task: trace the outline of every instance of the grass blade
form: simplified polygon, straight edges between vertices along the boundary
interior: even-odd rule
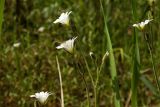
[[[139,49],[138,40],[137,33],[136,29],[134,29],[133,40],[133,46],[134,44],[133,51],[133,57],[132,55],[133,61],[133,66],[132,73],[131,88],[132,93],[131,100],[131,106],[134,107],[138,107],[137,100],[137,90],[139,79],[139,71],[140,67],[139,69],[140,64],[140,60]],[[136,5],[136,0],[131,0],[132,8],[133,21],[136,22],[137,20]]]
[[[109,53],[110,66],[112,81],[112,85],[114,93],[114,103],[115,107],[121,107],[120,101],[119,86],[118,87],[117,73],[116,68],[115,61],[113,53],[112,45],[109,32],[108,29],[107,23],[107,19],[104,12],[103,7],[101,0],[100,1],[101,8],[103,15],[104,19],[105,27],[104,31],[107,39],[107,48],[109,49],[107,49]]]
[[[0,0],[0,45],[2,41],[2,27],[3,17],[3,13],[5,0]]]

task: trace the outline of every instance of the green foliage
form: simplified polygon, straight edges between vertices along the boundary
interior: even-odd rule
[[[4,0],[0,0],[0,38],[2,47],[0,51],[0,106],[5,107],[29,107],[34,106],[34,100],[29,97],[32,94],[36,92],[43,91],[53,92],[53,95],[49,97],[46,107],[60,107],[61,103],[61,93],[56,60],[55,56],[58,56],[58,62],[60,66],[62,81],[63,79],[64,107],[84,107],[88,106],[88,99],[91,107],[112,107],[121,106],[127,107],[131,106],[136,107],[153,106],[157,107],[160,105],[159,100],[159,96],[153,74],[150,55],[142,33],[131,27],[134,23],[138,23],[152,17],[154,19],[151,25],[152,30],[152,36],[151,40],[155,68],[159,71],[160,36],[160,5],[158,5],[160,1],[158,0],[153,4],[148,4],[148,1],[138,0],[132,0],[123,2],[120,0],[102,0],[102,6],[98,0],[28,0]],[[75,42],[75,51],[76,53],[74,57],[69,53],[63,50],[57,50],[56,47],[62,42],[76,36],[78,36]],[[71,26],[69,27],[53,23],[59,16],[61,12],[72,11],[70,15]],[[109,51],[109,57],[106,57],[104,64],[102,60],[106,51]],[[17,48],[12,45],[19,42],[22,44]],[[76,66],[80,67],[79,71],[83,74],[83,78],[77,71]],[[150,29],[148,25],[145,30],[150,34]],[[92,58],[88,53],[93,52]],[[132,12],[135,18],[132,20]],[[94,86],[97,82],[96,91]],[[132,90],[132,97],[129,95]],[[157,72],[157,76],[160,76],[159,72]],[[136,1],[136,5],[132,3]],[[75,66],[75,58],[77,62]],[[96,96],[96,100],[94,100],[95,94]],[[3,21],[3,27],[1,28]],[[86,83],[84,84],[84,79]]]

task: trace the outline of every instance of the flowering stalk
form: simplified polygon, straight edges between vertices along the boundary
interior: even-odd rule
[[[92,60],[96,67],[96,71],[97,75],[96,74],[96,78],[95,82],[94,80],[89,69],[89,67],[87,61],[85,61],[86,63],[86,65],[88,72],[90,78],[92,83],[93,89],[94,93],[93,91],[94,95],[94,101],[95,107],[97,107],[98,103],[97,105],[97,96],[98,82],[99,78],[101,69],[102,68],[102,64],[101,62],[100,69],[99,68],[95,59],[94,56],[93,52],[90,52],[89,54]],[[98,76],[98,74],[99,74],[99,75]]]
[[[34,101],[34,107],[37,107],[37,101]]]
[[[64,107],[64,101],[63,88],[62,79],[61,74],[60,67],[57,55],[56,57],[57,64],[59,75],[60,84],[61,94],[61,107]]]

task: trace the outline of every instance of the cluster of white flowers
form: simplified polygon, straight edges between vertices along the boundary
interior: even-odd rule
[[[74,43],[77,38],[78,37],[73,37],[73,38],[61,43],[60,45],[55,48],[58,49],[63,49],[72,54],[74,50]],[[52,93],[46,92],[42,92],[44,91],[37,93],[33,94],[35,95],[30,95],[30,97],[35,98],[42,104],[45,104],[48,98]],[[60,17],[53,22],[54,23],[60,23],[65,25],[69,25],[69,16],[72,11],[64,13],[63,13],[59,16]],[[154,19],[150,19],[152,20],[145,20],[144,22],[136,23],[138,24],[133,24],[133,27],[135,27],[139,29],[139,30],[143,30],[146,25],[151,21]],[[38,31],[40,32],[44,31],[44,27],[40,27]],[[12,46],[17,47],[21,46],[20,45],[20,43],[16,43]],[[104,60],[106,56],[110,55],[109,54],[109,52],[107,51],[104,56],[103,59]],[[88,53],[90,54],[91,57],[93,54],[93,52]]]
[[[73,37],[73,38],[61,43],[60,45],[55,48],[59,49],[63,49],[72,54],[74,50],[74,42],[77,38],[78,37]],[[69,16],[72,11],[64,13],[62,13],[59,18],[54,21],[53,23],[60,23],[65,25],[69,25]]]
[[[55,48],[60,49],[65,49],[67,52],[72,53],[73,53],[74,46],[74,42],[77,38],[78,37],[73,37],[73,38],[66,41],[62,43],[58,46]],[[35,98],[42,104],[45,104],[48,98],[52,93],[48,92],[42,92],[44,91],[33,94],[35,95],[30,95],[30,97]],[[65,25],[69,25],[69,16],[71,12],[70,10],[70,12],[62,13],[59,18],[54,21],[53,23],[60,23]],[[40,27],[38,30],[39,32],[43,32],[44,31],[44,27]],[[16,47],[19,47],[20,43],[17,43],[12,46]]]

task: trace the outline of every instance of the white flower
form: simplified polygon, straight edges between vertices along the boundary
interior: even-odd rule
[[[21,44],[19,41],[18,43],[14,43],[13,46],[14,47],[16,48],[20,46]]]
[[[58,46],[55,48],[60,49],[64,49],[70,53],[72,54],[73,53],[74,45],[74,41],[78,38],[76,37],[73,38],[68,40],[62,43]]]
[[[133,24],[133,27],[135,27],[139,29],[139,30],[143,30],[146,24],[147,25],[150,21],[154,20],[152,19],[150,20],[145,20],[144,22],[136,23],[138,24]]]
[[[45,29],[43,26],[38,29],[39,32],[43,32]]]
[[[72,11],[69,12],[63,13],[62,13],[59,18],[54,21],[53,23],[59,23],[69,25],[69,16]]]
[[[30,97],[32,97],[33,99],[33,97],[37,99],[41,104],[44,104],[45,103],[47,99],[52,93],[45,92],[41,91],[43,92],[35,93],[34,95],[30,95]]]

